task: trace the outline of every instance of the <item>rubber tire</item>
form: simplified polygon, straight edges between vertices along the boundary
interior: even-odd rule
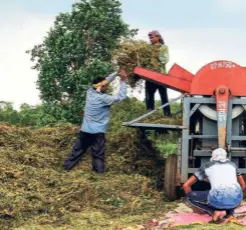
[[[176,200],[177,198],[177,176],[177,166],[178,156],[177,154],[173,154],[168,156],[165,162],[164,181],[164,194],[167,199],[172,200]]]

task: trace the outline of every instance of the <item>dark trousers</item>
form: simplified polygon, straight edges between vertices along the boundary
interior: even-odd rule
[[[187,199],[190,204],[197,208],[202,210],[208,214],[212,216],[213,215],[215,211],[220,211],[220,210],[213,207],[209,204],[207,199],[209,192],[210,191],[194,191],[187,195]],[[234,212],[234,209],[225,209],[227,215],[229,216],[233,216]]]
[[[160,94],[162,105],[168,102],[167,88],[163,86],[150,82],[146,81],[145,87],[146,97],[146,108],[149,109],[154,110],[155,108],[155,101],[154,96],[157,89],[158,89]],[[171,116],[170,106],[168,106],[163,108],[163,112],[165,116]]]
[[[72,150],[68,157],[64,162],[64,168],[67,170],[71,170],[79,161],[85,153],[89,147],[91,147],[92,155],[92,170],[93,170],[99,173],[103,173],[105,168],[105,134],[103,133],[99,133],[93,134],[87,133],[80,131],[75,143],[72,148]]]

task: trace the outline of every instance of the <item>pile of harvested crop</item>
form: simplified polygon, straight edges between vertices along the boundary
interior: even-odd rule
[[[79,128],[74,126],[64,126],[52,128],[44,128],[37,130],[33,130],[26,128],[17,128],[3,124],[0,128],[0,179],[1,183],[0,194],[0,230],[11,229],[80,229],[91,229],[114,229],[130,224],[139,223],[158,215],[171,208],[175,204],[168,204],[162,200],[162,193],[157,190],[157,179],[163,170],[163,164],[150,146],[143,146],[137,141],[135,132],[115,133],[107,133],[107,171],[102,175],[97,175],[91,171],[91,159],[88,153],[75,169],[69,172],[64,171],[62,165],[64,160],[71,148]]]
[[[138,66],[151,69],[153,68],[153,63],[151,63],[152,51],[152,46],[148,43],[144,41],[140,40],[135,41],[131,40],[122,43],[117,51],[114,52],[114,58],[118,66],[125,69],[128,75],[128,81],[131,87],[135,87],[140,78],[136,77],[133,72],[135,67]]]
[[[155,124],[163,124],[178,125],[182,125],[182,119],[183,121],[182,117],[178,116],[167,117],[160,113],[155,113],[151,115],[139,121],[139,122]]]

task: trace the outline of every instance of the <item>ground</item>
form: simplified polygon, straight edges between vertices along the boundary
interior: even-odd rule
[[[65,125],[58,127],[34,130],[30,128],[20,128],[1,123],[0,128],[0,179],[2,185],[0,189],[0,229],[81,229],[81,225],[85,229],[118,229],[122,226],[140,223],[160,215],[164,212],[172,209],[176,205],[167,201],[160,190],[163,167],[163,160],[156,155],[151,146],[141,146],[136,139],[136,135],[133,131],[121,133],[108,133],[107,138],[107,153],[106,172],[102,175],[97,175],[91,171],[91,160],[89,152],[73,171],[67,172],[62,167],[63,162],[70,150],[79,130],[78,126]]]
[[[99,175],[91,171],[91,160],[89,152],[73,171],[67,172],[63,170],[62,164],[71,148],[79,130],[78,126],[66,125],[50,128],[42,128],[37,130],[29,128],[20,128],[1,123],[0,128],[0,180],[2,185],[0,189],[0,230],[10,229],[21,230],[45,230],[54,229],[61,230],[69,229],[73,230],[80,229],[105,230],[126,228],[148,223],[149,220],[163,218],[163,215],[178,206],[179,201],[171,202],[166,199],[161,189],[163,185],[164,160],[149,143],[142,144],[138,142],[137,133],[131,130],[122,132],[108,132],[107,137],[107,169],[104,175]],[[198,226],[177,227],[173,229],[216,229],[214,225]],[[235,225],[223,226],[223,229],[240,229]]]
[[[193,225],[178,227],[171,228],[172,230],[185,229],[202,230],[213,230],[218,229],[229,230],[233,230],[246,229],[246,227],[239,226],[234,224],[229,224],[225,225],[221,226],[223,225]]]

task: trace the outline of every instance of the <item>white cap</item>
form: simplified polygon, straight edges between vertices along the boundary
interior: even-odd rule
[[[227,152],[222,148],[218,148],[216,149],[212,152],[212,156],[210,160],[211,161],[216,161],[225,162],[229,160],[227,157]]]

